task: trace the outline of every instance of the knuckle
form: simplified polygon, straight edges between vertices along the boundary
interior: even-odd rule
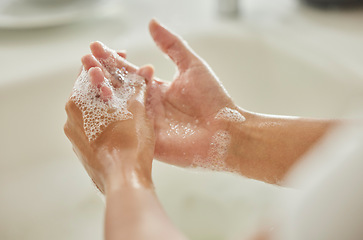
[[[70,104],[71,100],[68,100],[65,105],[65,109],[67,113],[69,112],[70,108]]]
[[[65,111],[66,111],[69,116],[73,110],[74,112],[74,110],[76,106],[74,102],[70,99],[69,99],[65,105]]]
[[[69,137],[70,132],[70,128],[68,122],[68,120],[63,127],[64,132],[67,137]]]

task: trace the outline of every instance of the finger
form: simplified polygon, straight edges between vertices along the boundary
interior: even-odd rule
[[[135,92],[127,102],[128,108],[129,111],[136,116],[144,115],[145,113],[145,93],[146,89],[145,84],[144,86],[140,86],[135,88]]]
[[[90,45],[90,48],[93,55],[98,59],[107,59],[112,53],[109,48],[108,48],[102,43],[98,41],[94,42],[93,41]]]
[[[111,75],[110,74],[107,70],[107,69],[103,67],[99,61],[91,54],[90,54],[83,56],[81,60],[84,68],[87,71],[92,68],[95,67],[100,68],[105,76],[106,78],[111,79]]]
[[[147,83],[151,81],[153,77],[154,73],[154,69],[152,65],[146,65],[141,67],[137,70],[137,72],[136,73],[141,76],[145,78],[146,82]]]
[[[198,59],[197,55],[192,51],[185,41],[184,41],[178,36],[172,33],[164,27],[154,19],[150,21],[149,28],[150,33],[158,47],[172,59],[175,63],[179,69],[181,71],[185,70],[195,63]]]
[[[101,100],[102,98],[105,102],[106,101],[110,99],[111,99],[113,94],[111,89],[107,86],[106,85],[102,85],[100,88],[100,94]]]
[[[112,91],[108,86],[104,84],[104,75],[101,69],[97,67],[95,67],[90,69],[88,74],[89,74],[91,84],[95,86],[100,88],[100,98],[105,101],[109,100],[112,96]]]
[[[93,67],[89,69],[89,73],[90,79],[91,84],[96,87],[100,87],[101,85],[104,81],[104,75],[102,71],[99,67]]]
[[[102,67],[102,66],[95,57],[92,54],[88,54],[84,56],[81,59],[81,61],[83,65],[85,70],[88,71],[90,68],[95,67]]]
[[[125,59],[126,59],[126,55],[127,56],[126,50],[120,50],[116,52],[118,53],[117,54],[121,57]]]
[[[115,71],[115,68],[125,68],[128,72],[135,73],[138,68],[132,64],[128,62],[123,58],[118,55],[115,51],[107,47],[107,46],[100,42],[94,42],[90,44],[90,48],[92,52],[93,55],[102,62],[102,61],[106,61],[111,62],[107,65],[113,65],[111,66],[105,66],[108,71],[111,72]]]
[[[122,86],[122,84],[118,78],[117,74],[116,73],[118,67],[116,63],[116,55],[120,58],[116,53],[116,52],[110,49],[100,42],[94,42],[90,44],[90,48],[93,55],[100,63],[105,71],[109,73],[106,77],[111,81],[112,85],[116,88],[118,88]]]
[[[95,57],[101,63],[103,67],[110,75],[110,77],[106,76],[111,82],[114,87],[118,88],[122,86],[124,75],[128,73],[136,73],[138,67],[135,66],[128,62],[123,58],[118,55],[115,51],[109,48],[101,42],[92,42],[90,46],[92,53]]]

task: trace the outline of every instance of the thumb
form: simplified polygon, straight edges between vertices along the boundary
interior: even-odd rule
[[[147,65],[140,67],[136,72],[136,74],[140,76],[143,80],[137,84],[135,84],[135,92],[133,96],[128,100],[128,107],[129,109],[132,113],[137,115],[141,113],[145,113],[145,109],[146,99],[147,92],[152,83],[152,81],[154,74],[154,69],[152,65]]]
[[[169,56],[177,66],[180,72],[189,68],[193,64],[199,61],[199,58],[187,44],[187,43],[178,36],[174,34],[167,29],[154,19],[152,19],[149,24],[149,31],[155,42],[161,50]]]

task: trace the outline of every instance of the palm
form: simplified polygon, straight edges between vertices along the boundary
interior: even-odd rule
[[[200,157],[206,159],[210,145],[212,136],[223,127],[219,122],[215,120],[215,114],[224,107],[234,107],[232,101],[222,86],[208,66],[194,53],[184,43],[181,39],[174,35],[153,20],[150,25],[150,31],[155,41],[164,52],[169,55],[178,67],[180,74],[176,77],[172,83],[156,80],[150,81],[148,85],[147,107],[149,112],[154,118],[154,124],[156,141],[155,152],[155,157],[166,162],[176,165],[183,166],[189,166],[193,161],[195,157]],[[101,47],[92,49],[93,55],[99,59],[109,59],[112,64],[116,63],[116,67],[120,69],[125,69],[129,72],[138,72],[140,75],[146,68],[137,69],[137,67],[124,60],[125,55],[121,54],[121,58],[117,56],[115,52],[110,49]],[[90,60],[89,63],[83,64],[88,69],[96,66],[103,67],[100,63],[94,60]],[[153,71],[149,71],[147,79],[152,79]],[[118,80],[112,83],[118,85]]]
[[[150,92],[150,106],[155,117],[156,143],[155,156],[159,159],[174,164],[184,166],[190,165],[195,157],[198,156],[205,158],[210,146],[210,141],[212,136],[218,127],[214,119],[215,114],[222,108],[226,106],[230,106],[232,102],[221,85],[213,74],[203,62],[199,62],[186,70],[181,72],[171,84],[160,81],[155,82],[154,86]]]

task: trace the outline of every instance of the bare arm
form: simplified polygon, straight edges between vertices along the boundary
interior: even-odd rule
[[[156,43],[164,53],[168,54],[178,67],[179,73],[172,83],[153,78],[150,82],[146,105],[148,112],[154,119],[155,141],[155,158],[168,163],[184,167],[189,167],[195,165],[196,156],[202,159],[206,167],[211,166],[208,157],[213,137],[219,131],[227,131],[231,136],[228,154],[220,160],[231,170],[248,177],[272,183],[280,183],[293,164],[313,145],[321,138],[332,125],[336,124],[336,120],[323,120],[280,116],[264,115],[246,111],[235,104],[226,91],[217,77],[206,63],[179,37],[155,21],[150,21],[150,32]],[[85,68],[96,67],[107,68],[101,64],[104,57],[114,57],[113,50],[107,48],[103,49],[99,44],[92,44],[91,47],[93,55],[84,57],[83,61]],[[225,120],[216,120],[215,116],[220,110],[226,108],[238,112],[247,120],[243,122],[237,122]],[[124,67],[130,72],[137,72],[137,67],[126,61],[123,54],[121,58],[115,58],[114,60],[120,69]]]
[[[131,112],[133,117],[125,120],[116,120],[105,127],[95,140],[90,141],[85,132],[83,115],[76,103],[71,99],[67,102],[66,107],[68,118],[64,128],[66,135],[73,144],[73,148],[91,178],[99,189],[106,197],[105,232],[105,239],[109,240],[130,239],[185,239],[182,235],[172,224],[162,208],[155,194],[151,177],[151,169],[154,152],[155,141],[152,120],[147,115],[145,109],[145,96],[147,85],[152,77],[154,71],[149,65],[138,70],[129,68],[129,72],[134,72],[146,79],[125,87],[134,87],[134,92],[127,101],[127,109]],[[98,101],[98,104],[105,103],[111,99],[116,101],[119,95],[113,93],[119,89],[106,84],[105,80],[117,81],[94,57],[88,55],[83,59],[84,69],[89,77],[84,81],[89,81],[93,90],[98,94],[93,101]],[[100,43],[92,43],[91,48],[107,60],[111,56]],[[93,117],[95,113],[90,110],[88,120],[92,123],[100,121]],[[106,113],[101,111],[104,117],[115,109],[109,108]],[[122,66],[110,66],[121,68]],[[125,81],[123,86],[129,83]]]
[[[289,170],[300,158],[305,153],[333,126],[339,123],[337,120],[332,120],[314,119],[291,117],[267,115],[252,113],[240,110],[243,115],[246,116],[246,121],[242,123],[230,123],[229,127],[232,137],[230,148],[230,156],[226,161],[243,175],[252,178],[271,183],[280,183]]]
[[[206,63],[179,37],[155,21],[150,21],[150,30],[152,37],[161,50],[171,58],[179,69],[179,73],[171,84],[156,79],[151,94],[152,100],[150,106],[155,115],[156,148],[155,154],[158,159],[180,166],[192,166],[195,156],[201,156],[203,162],[207,167],[212,165],[208,157],[213,137],[219,131],[226,131],[231,137],[227,155],[217,161],[219,165],[226,165],[228,170],[234,171],[248,177],[272,183],[280,183],[293,164],[328,131],[330,127],[338,122],[334,120],[325,120],[266,115],[246,111],[235,104],[226,91],[217,77]],[[175,122],[184,126],[193,126],[194,134],[190,136],[181,136],[169,134],[171,124]],[[233,113],[237,112],[247,120],[244,121],[232,121],[228,119],[215,119],[218,112],[226,108]],[[243,76],[235,76],[241,78],[243,82]]]
[[[133,170],[122,173],[118,173],[108,178],[105,194],[106,198],[105,229],[105,240],[133,239],[137,240],[152,239],[163,239],[167,240],[172,239],[186,239],[175,227],[165,213],[155,193],[151,180],[139,179],[140,178]]]

